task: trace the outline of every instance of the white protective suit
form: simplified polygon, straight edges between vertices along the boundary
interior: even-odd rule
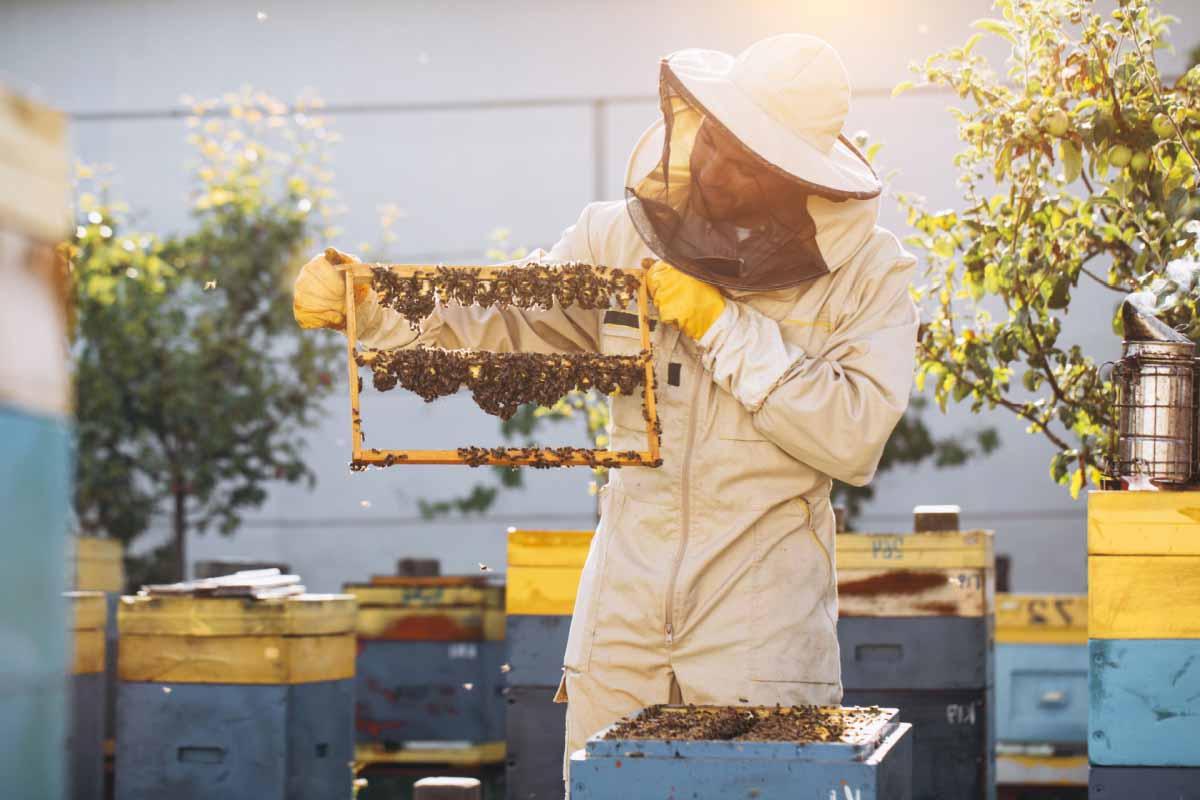
[[[663,466],[614,470],[603,492],[601,519],[583,572],[571,627],[559,699],[568,698],[567,755],[619,717],[670,699],[699,704],[836,704],[841,701],[831,477],[859,486],[871,480],[886,441],[909,401],[918,319],[908,290],[914,262],[892,234],[876,226],[878,199],[834,203],[811,196],[809,206],[830,273],[797,288],[752,294],[734,293],[724,312],[698,344],[666,324],[653,330]],[[439,308],[417,336],[397,313],[379,306],[372,295],[358,307],[359,337],[375,348],[418,345],[510,351],[638,353],[637,323],[603,311]],[[633,227],[622,201],[590,204],[543,259],[633,267],[652,255]],[[612,449],[641,449],[645,435],[640,394],[612,399]]]
[[[841,699],[831,478],[860,486],[871,480],[888,437],[909,402],[918,318],[908,287],[915,262],[892,234],[876,226],[880,191],[872,170],[840,134],[849,99],[848,76],[832,48],[812,37],[785,35],[758,42],[736,59],[713,51],[683,51],[663,61],[663,106],[678,138],[667,168],[653,173],[663,145],[648,132],[631,159],[627,188],[648,173],[639,198],[589,205],[550,252],[533,258],[628,267],[665,255],[650,250],[635,224],[649,213],[684,222],[669,230],[679,242],[697,229],[685,194],[691,183],[668,180],[691,162],[685,150],[703,118],[717,120],[757,154],[764,165],[816,183],[804,202],[816,232],[805,250],[820,276],[767,292],[726,291],[726,308],[697,343],[668,323],[652,330],[662,436],[662,467],[615,470],[603,492],[601,519],[580,581],[558,699],[568,699],[567,756],[618,718],[652,704],[672,701],[701,704],[838,704]],[[426,345],[499,351],[639,353],[641,343],[634,316],[613,311],[439,308],[416,335],[404,319],[369,296],[357,307],[359,338],[373,348]],[[646,440],[639,394],[612,398],[612,450],[641,450]],[[787,278],[787,262],[771,274]]]

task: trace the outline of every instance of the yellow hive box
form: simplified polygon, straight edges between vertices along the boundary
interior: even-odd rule
[[[1020,594],[998,593],[996,597],[995,615],[996,625],[996,642],[1001,643],[1046,644],[1087,644],[1088,631],[1087,596],[1072,594]]]
[[[510,529],[508,537],[507,614],[572,615],[580,578],[594,533],[590,531],[523,531]]]
[[[78,537],[73,540],[74,548],[73,560],[68,569],[69,574],[74,576],[73,587],[80,591],[123,592],[125,579],[123,561],[123,546],[119,540],[94,537]]]
[[[958,532],[903,533],[844,533],[836,535],[836,554],[838,569],[849,568],[875,569],[882,568],[968,568],[989,569],[994,568],[993,533],[984,529]]]
[[[840,616],[893,617],[949,616],[986,616],[994,611],[994,563],[993,534],[988,530],[899,534],[879,533],[843,533],[836,536],[836,556],[839,596]]]
[[[1200,639],[1200,492],[1108,492],[1090,492],[1088,510],[1089,636],[1096,639]]]
[[[356,603],[350,595],[303,595],[269,600],[203,597],[122,597],[118,612],[120,636],[118,671],[121,681],[188,683],[291,684],[352,678],[355,673],[355,644]]]
[[[489,583],[485,577],[465,576],[437,576],[423,577],[377,576],[369,583],[351,583],[344,586],[344,591],[357,599],[359,608],[357,630],[359,638],[372,639],[440,641],[503,641],[505,632],[504,611],[505,586]]]
[[[71,625],[73,654],[71,675],[103,673],[105,668],[106,600],[103,592],[69,592],[64,595],[71,607],[69,621]]]

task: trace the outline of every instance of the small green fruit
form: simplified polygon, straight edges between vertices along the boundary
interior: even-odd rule
[[[1133,155],[1130,161],[1130,166],[1133,171],[1138,172],[1144,171],[1150,165],[1150,155],[1144,151],[1140,151]]]
[[[1066,112],[1061,109],[1056,109],[1042,117],[1042,124],[1046,131],[1052,136],[1060,138],[1067,134],[1069,127],[1069,121]]]
[[[1114,145],[1108,152],[1108,160],[1111,165],[1121,168],[1129,165],[1132,159],[1133,154],[1130,148],[1124,145]]]
[[[1168,138],[1174,134],[1175,129],[1170,118],[1164,113],[1157,113],[1152,121],[1152,128],[1155,135],[1162,139]]]

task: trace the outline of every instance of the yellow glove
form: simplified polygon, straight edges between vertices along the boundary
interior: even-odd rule
[[[674,323],[693,340],[700,340],[725,309],[725,299],[717,289],[680,271],[660,259],[646,273],[647,289],[658,310],[660,319],[665,323]]]
[[[348,262],[359,263],[358,257],[338,252],[331,248],[312,259],[302,267],[295,281],[293,291],[293,313],[298,324],[304,329],[323,328],[343,330],[345,326],[345,275],[333,265]],[[356,305],[362,303],[369,293],[369,279],[357,277],[354,292]]]

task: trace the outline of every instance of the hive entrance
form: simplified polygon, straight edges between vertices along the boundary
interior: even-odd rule
[[[344,273],[346,285],[346,326],[352,433],[352,469],[400,464],[450,464],[548,467],[587,466],[595,467],[658,466],[660,427],[656,413],[653,362],[648,323],[648,301],[643,269],[620,269],[577,263],[505,267],[398,264],[360,264],[328,249],[325,257]],[[360,365],[372,369],[374,388],[385,392],[400,385],[429,401],[468,388],[481,409],[507,420],[526,402],[549,406],[574,389],[630,394],[641,388],[647,440],[645,449],[618,451],[570,447],[461,447],[443,450],[365,449],[360,404]],[[405,317],[414,330],[440,304],[454,303],[486,307],[543,309],[572,306],[588,309],[623,308],[636,299],[641,351],[637,356],[607,356],[589,353],[569,354],[506,353],[421,347],[359,351],[353,287],[356,279],[369,278],[380,302]]]

